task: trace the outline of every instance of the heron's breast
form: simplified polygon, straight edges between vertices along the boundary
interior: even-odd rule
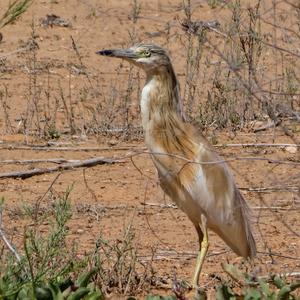
[[[150,117],[150,113],[151,99],[153,97],[153,93],[156,89],[156,80],[152,79],[150,79],[146,84],[143,89],[141,94],[140,105],[141,111],[142,123],[144,131],[146,131],[149,124]]]

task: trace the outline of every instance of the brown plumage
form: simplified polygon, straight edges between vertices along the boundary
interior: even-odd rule
[[[194,225],[198,233],[201,250],[197,260],[197,264],[193,284],[197,286],[201,268],[208,246],[206,226],[218,234],[231,248],[237,255],[245,257],[253,257],[256,253],[256,248],[250,225],[248,207],[243,197],[237,188],[233,178],[226,164],[215,152],[204,137],[199,133],[190,124],[186,123],[182,111],[177,80],[169,58],[165,50],[155,45],[138,44],[128,49],[102,50],[98,54],[122,58],[142,68],[146,73],[147,77],[141,98],[141,112],[146,144],[152,154],[153,161],[157,169],[161,186],[165,192],[187,215]]]

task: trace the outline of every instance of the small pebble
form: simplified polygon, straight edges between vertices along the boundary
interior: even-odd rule
[[[289,146],[285,147],[285,150],[290,153],[293,154],[297,153],[297,147],[295,146]]]

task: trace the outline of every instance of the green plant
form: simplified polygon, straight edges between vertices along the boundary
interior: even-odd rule
[[[227,280],[221,279],[221,284],[216,287],[215,299],[218,300],[287,300],[294,300],[299,299],[294,293],[300,286],[300,280],[296,281],[288,282],[287,279],[275,274],[276,275],[271,275],[267,278],[262,278],[256,277],[248,273],[242,271],[232,264],[222,264],[222,266],[231,279]],[[174,296],[169,296],[149,295],[144,299],[149,300],[163,300],[182,299],[186,299],[184,292],[178,299]],[[201,290],[201,292],[194,296],[194,300],[208,299],[208,295],[205,291]]]
[[[104,299],[104,296],[99,288],[98,289],[92,281],[91,283],[92,276],[94,276],[97,271],[96,269],[92,269],[91,271],[82,273],[74,283],[69,277],[65,280],[55,279],[51,279],[46,283],[39,283],[34,286],[30,284],[23,284],[19,289],[14,292],[10,293],[5,293],[0,295],[0,299],[19,300],[27,299],[46,300],[77,300],[81,299],[90,300],[100,300]],[[0,292],[6,288],[4,280],[0,282],[1,285]]]
[[[16,21],[29,7],[32,4],[33,0],[15,0],[10,3],[7,9],[0,19],[0,28],[2,28],[7,25]]]
[[[237,110],[237,99],[234,94],[238,87],[232,85],[233,82],[231,82],[230,73],[224,74],[220,72],[216,72],[215,77],[213,81],[211,90],[208,91],[207,100],[202,106],[199,106],[198,116],[197,120],[200,125],[205,128],[212,126],[218,128],[224,128],[230,126],[233,130],[240,126],[241,117]]]
[[[128,295],[126,294],[135,295],[139,292],[144,291],[150,286],[153,281],[154,276],[154,272],[152,268],[151,261],[147,263],[141,262],[138,258],[138,254],[134,244],[134,231],[131,224],[126,228],[122,238],[112,242],[107,241],[103,237],[99,237],[96,244],[95,254],[93,258],[93,265],[99,269],[97,281],[103,291],[116,290],[119,294]]]
[[[33,226],[25,229],[24,238],[24,253],[18,260],[13,252],[6,248],[0,248],[0,300],[39,299],[59,300],[66,299],[70,300],[77,299],[84,299],[88,300],[104,298],[104,294],[115,290],[120,294],[135,295],[139,292],[146,290],[153,282],[154,272],[151,265],[151,260],[147,263],[140,261],[134,243],[134,231],[131,223],[125,230],[122,238],[110,241],[101,236],[97,241],[94,253],[88,254],[82,259],[76,258],[76,244],[67,245],[66,240],[68,233],[68,223],[72,217],[72,210],[69,199],[72,188],[68,188],[62,196],[50,191],[46,210],[39,201],[33,207],[25,206],[22,213],[29,218]],[[45,220],[48,228],[48,233],[45,233]]]
[[[71,188],[66,191],[62,197],[58,197],[53,203],[51,215],[52,213],[53,218],[49,215],[49,225],[51,229],[48,234],[43,235],[40,229],[45,218],[38,213],[39,205],[36,205],[35,210],[26,211],[32,219],[34,223],[33,228],[25,229],[24,240],[24,253],[19,260],[16,260],[10,251],[1,257],[0,266],[0,299],[9,299],[7,300],[22,299],[82,299],[75,297],[77,289],[85,288],[86,294],[95,292],[100,294],[96,287],[88,286],[91,277],[95,274],[96,270],[91,271],[79,277],[78,280],[73,282],[70,278],[71,275],[84,270],[86,267],[86,260],[75,259],[72,253],[76,250],[68,248],[66,244],[66,236],[68,231],[67,224],[72,215],[71,207],[69,201]],[[71,286],[70,293],[64,298],[59,297],[63,287],[66,289]],[[70,295],[74,290],[74,298]],[[36,295],[45,295],[41,298]]]
[[[51,124],[48,129],[47,132],[47,137],[48,135],[50,139],[56,139],[60,138],[61,134],[60,133],[56,128],[54,124]]]
[[[218,0],[209,0],[207,1],[209,6],[210,6],[210,8],[214,9],[223,4],[221,3],[224,1]]]
[[[241,292],[236,292],[230,287],[231,285],[225,282],[220,285],[217,289],[217,300],[230,299],[234,299],[257,300],[261,299],[270,300],[297,299],[293,293],[296,289],[300,288],[300,281],[289,282],[284,278],[277,275],[272,275],[265,279],[253,276],[240,270],[235,266],[231,264],[222,264],[223,269],[228,273],[235,283],[236,283],[240,286]]]

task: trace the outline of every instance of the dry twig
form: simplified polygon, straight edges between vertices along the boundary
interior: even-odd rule
[[[52,163],[56,164],[69,163],[78,163],[82,161],[80,160],[76,160],[60,158],[51,158],[49,159],[32,159],[18,160],[12,159],[4,160],[0,160],[0,164],[17,164],[24,165],[28,164],[45,163]]]
[[[7,238],[4,232],[2,225],[2,204],[0,207],[0,237],[3,241],[4,243],[7,247],[13,254],[19,263],[21,261],[21,257],[20,256],[13,246]]]
[[[118,150],[123,151],[137,149],[147,149],[145,148],[140,148],[133,146],[113,147],[49,147],[49,145],[42,145],[34,146],[36,145],[30,146],[19,145],[7,144],[3,144],[0,146],[0,150],[4,149],[11,150],[18,150],[39,151],[67,151],[78,152],[83,151],[81,152],[98,151],[107,151]]]
[[[94,151],[98,151],[125,150],[144,150],[147,148],[132,145],[128,146],[110,147],[51,147],[47,144],[43,145],[37,145],[27,146],[23,145],[5,144],[0,145],[0,149],[17,150],[41,151],[72,151],[77,152],[81,151],[85,152]],[[300,148],[300,144],[278,143],[250,143],[230,144],[225,143],[221,144],[214,145],[215,148],[246,147],[280,147],[288,147],[292,146],[295,147]]]
[[[23,171],[17,171],[4,173],[0,174],[0,179],[3,178],[17,178],[26,179],[35,176],[59,171],[75,169],[76,168],[88,167],[92,167],[97,165],[106,164],[122,163],[125,161],[117,159],[112,159],[101,157],[97,157],[95,158],[90,159],[69,163],[67,163],[59,166],[47,168],[40,168],[31,170]]]

